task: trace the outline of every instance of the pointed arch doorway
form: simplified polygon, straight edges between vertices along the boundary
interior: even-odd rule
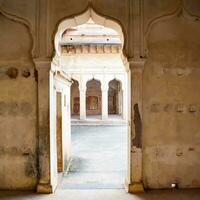
[[[52,67],[51,67],[55,74],[60,74],[66,79],[70,82],[74,77],[68,75],[61,64],[60,59],[62,55],[62,47],[60,46],[60,42],[62,38],[64,32],[68,29],[85,23],[91,18],[95,23],[115,30],[118,34],[123,46],[124,42],[124,38],[122,30],[119,24],[111,20],[102,17],[98,15],[91,9],[90,9],[81,15],[73,18],[62,21],[58,27],[57,32],[55,36],[55,46],[56,54],[52,62]],[[66,130],[66,127],[62,128],[62,132],[67,131],[68,137],[68,142],[61,141],[63,150],[64,152],[66,147],[68,150],[67,159],[65,154],[62,154],[63,160],[67,160],[63,169],[67,169],[70,160],[71,146],[71,129],[68,125],[69,130]],[[107,100],[104,99],[103,106],[106,102],[108,104],[109,97],[108,94],[109,83],[114,77],[108,73],[106,78],[101,78],[101,90],[103,87],[104,94]],[[129,153],[130,151],[129,142],[126,142],[126,152],[124,155],[126,161],[125,164],[126,172],[124,175],[124,180],[129,179],[130,169],[129,163],[130,157]],[[51,165],[53,165],[51,178],[52,184],[57,185],[58,170],[58,166],[55,165],[55,163],[51,162]],[[81,101],[81,96],[83,96],[81,92],[87,89],[82,85],[86,85],[87,79],[83,79],[79,76],[75,75],[78,81],[80,93],[79,102]],[[54,146],[52,149],[52,158],[53,156],[55,161],[61,156],[56,155],[56,151],[57,153],[59,148],[60,150],[59,144],[54,142]],[[121,50],[120,58],[124,64],[125,70],[128,72],[129,68],[128,63]],[[123,107],[127,109],[127,120],[130,115],[127,108],[129,103],[129,98],[126,99],[127,106]],[[126,91],[128,97],[128,91],[130,94],[129,82],[128,78],[126,84],[127,87]],[[124,131],[127,138],[130,138],[129,133],[129,127]],[[56,93],[53,91],[58,89],[51,87],[50,89],[50,93]],[[61,91],[65,89],[65,85],[60,83]],[[108,109],[102,108],[102,112],[107,112],[108,116]],[[52,116],[50,124],[56,123]],[[50,114],[54,107],[51,103],[50,108]],[[79,111],[81,114],[83,108],[79,105]],[[55,135],[55,129],[52,128],[52,135]],[[52,82],[55,82],[55,78],[51,77]],[[52,102],[55,102],[54,98],[52,96]],[[70,119],[68,118],[69,121],[66,123],[70,124]],[[105,93],[105,88],[107,89],[107,93]],[[68,95],[71,95],[69,91]],[[86,103],[84,107],[87,107]],[[127,76],[129,77],[128,73]],[[103,99],[103,92],[102,97]],[[78,104],[77,107],[78,109]],[[114,140],[114,135],[113,138]],[[128,156],[127,154],[128,151]]]

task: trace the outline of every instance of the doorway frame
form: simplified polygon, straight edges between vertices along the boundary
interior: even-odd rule
[[[53,158],[55,155],[56,150],[55,139],[55,132],[51,125],[52,120],[50,116],[52,112],[51,106],[51,96],[54,86],[54,78],[57,72],[63,73],[59,65],[60,48],[58,44],[63,32],[69,27],[73,27],[87,22],[91,17],[95,23],[114,29],[120,34],[121,39],[124,43],[125,40],[122,28],[120,24],[112,19],[103,17],[104,16],[99,15],[90,7],[85,13],[63,20],[59,25],[54,39],[56,54],[53,59],[35,59],[34,61],[38,75],[38,130],[39,146],[38,144],[39,151],[38,155],[39,157],[38,162],[39,179],[37,187],[37,193],[50,193],[54,192],[57,186],[57,172]],[[138,113],[141,117],[142,105],[142,77],[145,61],[142,59],[128,59],[122,54],[121,56],[127,71],[129,79],[128,88],[128,118],[128,157],[127,176],[125,182],[125,188],[127,192],[139,192],[144,191],[142,180],[142,158],[141,133],[137,129],[136,112],[135,108],[138,107]],[[134,90],[134,94],[130,92]]]

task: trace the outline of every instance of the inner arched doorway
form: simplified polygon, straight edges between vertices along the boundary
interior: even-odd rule
[[[84,113],[90,115],[89,110],[98,110],[97,114],[104,114],[104,121],[109,113],[108,104],[109,82],[116,76],[126,80],[125,83],[129,82],[125,79],[129,76],[127,75],[123,75],[118,67],[123,65],[125,73],[127,70],[127,65],[124,64],[125,59],[123,57],[122,49],[124,40],[122,31],[120,26],[116,23],[110,20],[101,17],[96,15],[92,10],[88,10],[83,16],[79,16],[71,20],[72,21],[65,20],[59,25],[55,40],[56,55],[52,63],[52,71],[55,70],[56,72],[55,74],[59,74],[62,78],[66,79],[72,84],[71,88],[76,87],[76,91],[78,85],[79,91],[79,109],[78,107],[78,103],[74,106],[72,111],[72,104],[70,104],[70,108],[67,110],[71,110],[71,114],[75,112],[81,114],[83,120],[87,118],[84,117]],[[63,43],[63,34],[66,33],[66,30],[71,30],[70,27],[77,27],[77,25],[83,24],[86,22],[90,21],[90,17],[94,22],[101,24],[101,26],[108,26],[113,29],[117,32],[120,39],[120,45],[118,44],[112,45],[109,38],[104,38],[107,43],[106,45],[95,46],[90,44],[84,43],[84,47],[78,43],[78,45],[74,45],[72,37],[67,43]],[[94,58],[95,52],[100,54],[98,58],[95,62],[91,62],[94,64],[101,64],[102,69],[103,73],[100,71],[95,74],[92,72],[92,68],[87,69],[84,65],[81,72],[84,72],[84,76],[80,76],[75,65],[72,69],[69,63],[77,64],[79,62],[74,62],[67,57],[62,56],[70,53],[70,58],[73,59],[74,53],[79,54],[79,58],[84,54],[85,60],[87,60],[87,57]],[[86,91],[89,87],[87,83],[93,77],[97,78],[97,84],[101,91],[101,95],[98,99],[93,97],[89,100],[87,100],[88,95]],[[117,54],[116,58],[110,62],[97,62],[103,60],[102,55],[107,52],[106,57],[110,60],[113,55]],[[53,177],[52,178],[52,182],[56,181],[56,176],[57,170],[52,161],[51,163],[54,167],[51,168]],[[52,136],[54,131],[53,125],[56,123],[53,116],[51,118],[51,126]],[[54,152],[58,150],[58,144],[54,144],[53,148],[55,151],[51,151],[54,155],[56,159],[56,157]],[[57,89],[56,87],[51,87],[50,93],[54,94]],[[75,84],[71,77],[76,76],[78,83]],[[54,110],[54,106],[52,103],[50,106],[50,110]],[[128,130],[124,130],[124,135],[128,136]],[[53,73],[52,75],[52,82],[56,81]],[[115,73],[117,73],[113,75],[113,69],[117,69]],[[87,105],[87,101],[91,101],[91,105]],[[61,89],[65,90],[63,85],[60,85]],[[129,157],[125,154],[123,154],[123,158]],[[97,69],[96,66],[92,65],[93,69]],[[52,97],[53,104],[55,101],[54,97]],[[70,140],[66,144],[70,146]],[[127,163],[125,167],[128,171]],[[123,172],[123,179],[125,179],[125,176]],[[102,20],[99,21],[99,19],[104,19],[102,24]],[[69,95],[70,97],[72,93],[70,91]],[[126,142],[126,148],[129,146]],[[94,91],[98,93],[98,90]],[[65,103],[65,97],[64,99],[64,105]],[[82,101],[84,98],[86,101]],[[81,105],[81,102],[85,102]],[[71,71],[69,70],[74,70],[76,71]],[[103,103],[101,102],[103,98]],[[128,87],[128,83],[126,86]]]
[[[79,84],[77,80],[73,79],[72,78],[71,93],[71,113],[72,117],[77,118],[79,117],[80,111],[80,99],[79,88]]]
[[[91,116],[97,116],[97,117],[101,115],[102,105],[100,104],[102,104],[101,84],[101,82],[97,80],[93,79],[93,80],[88,81],[86,87],[87,87],[86,96],[86,114],[88,117]]]
[[[109,115],[122,115],[123,103],[122,87],[120,81],[118,81],[115,79],[111,81],[110,80],[109,84],[108,101]]]

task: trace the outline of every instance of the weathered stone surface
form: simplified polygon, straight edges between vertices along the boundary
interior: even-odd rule
[[[18,74],[18,69],[14,68],[9,68],[6,73],[11,79],[13,79],[17,78]]]
[[[22,71],[22,76],[26,78],[30,77],[31,73],[28,69],[26,69]]]
[[[200,180],[196,181],[194,185],[193,179],[197,180],[195,175],[200,168],[199,155],[197,152],[188,150],[189,146],[196,149],[198,145],[196,141],[200,139],[199,130],[199,123],[198,118],[199,114],[199,103],[200,93],[197,92],[200,85],[200,80],[198,77],[200,73],[199,67],[200,63],[197,53],[200,49],[200,42],[199,38],[200,30],[200,24],[195,22],[194,18],[186,18],[187,14],[183,12],[179,16],[173,15],[168,18],[161,18],[154,23],[147,37],[147,44],[149,53],[149,57],[145,67],[143,87],[143,136],[144,158],[143,156],[144,181],[145,187],[154,188],[170,188],[170,184],[178,182],[178,188],[199,187]],[[146,105],[154,105],[154,102],[159,102],[159,112],[148,112]],[[164,66],[165,72],[159,79],[156,77],[157,66]]]

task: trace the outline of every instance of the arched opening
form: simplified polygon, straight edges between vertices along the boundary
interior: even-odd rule
[[[86,87],[87,85],[86,98],[86,115],[89,116],[96,116],[98,119],[102,112],[101,111],[102,106],[101,105],[102,103],[101,98],[101,85],[100,81],[94,79],[89,81],[88,80]]]
[[[112,115],[121,115],[122,113],[122,106],[123,102],[122,91],[122,87],[120,82],[115,79],[109,82],[109,90],[108,97],[109,101],[108,99],[109,104],[108,109],[109,107],[109,114]]]
[[[76,118],[75,119],[79,118],[80,110],[80,99],[79,88],[79,84],[77,80],[73,79],[72,78],[71,93],[71,114],[72,118]]]
[[[124,41],[123,33],[120,26],[116,23],[110,20],[97,15],[93,10],[89,9],[86,13],[71,19],[64,20],[59,26],[55,38],[55,44],[56,54],[52,62],[50,82],[50,88],[51,97],[50,110],[54,111],[55,97],[55,90],[59,89],[68,98],[67,101],[63,100],[64,107],[68,117],[64,119],[66,126],[62,128],[63,134],[67,134],[66,141],[62,141],[62,145],[63,149],[67,148],[67,158],[64,166],[70,174],[63,179],[62,186],[66,188],[76,187],[81,184],[84,187],[88,187],[88,183],[92,182],[102,188],[123,188],[123,182],[129,168],[127,164],[128,157],[127,152],[128,144],[127,140],[128,134],[127,117],[128,119],[128,98],[124,99],[121,95],[122,89],[121,81],[124,83],[123,88],[124,94],[128,94],[128,66],[125,58],[122,52]],[[109,120],[110,114],[119,115],[123,115],[123,120],[120,119],[117,123],[113,123],[113,119]],[[51,130],[53,135],[55,119],[51,111]],[[51,162],[53,174],[57,171],[52,158]],[[58,145],[52,140],[54,150],[58,151]],[[58,159],[53,150],[52,152],[54,159]],[[113,99],[112,106],[109,102],[109,97]],[[85,170],[88,170],[87,177],[85,175]],[[70,117],[77,119],[71,121]],[[65,158],[65,152],[61,155]],[[53,175],[53,180],[57,177]],[[75,176],[80,176],[78,180]],[[95,115],[97,117],[91,120]],[[56,86],[53,84],[57,81]],[[100,169],[101,173],[97,173]]]

